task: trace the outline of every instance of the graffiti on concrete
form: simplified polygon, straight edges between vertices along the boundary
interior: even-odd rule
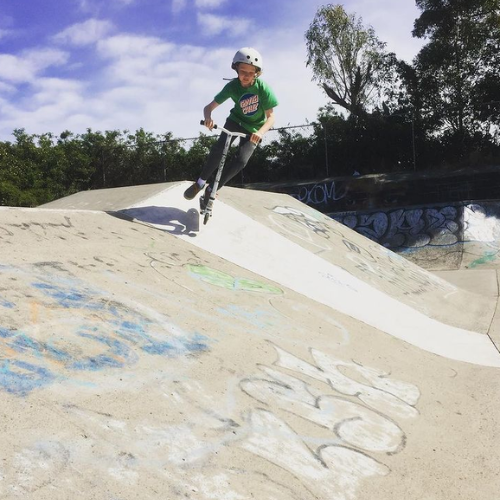
[[[489,252],[491,251],[486,251],[482,256],[472,261],[467,267],[473,269],[487,264],[494,263],[497,259],[499,255],[499,251]]]
[[[317,208],[319,206],[324,207],[342,199],[346,196],[347,190],[340,182],[332,181],[329,183],[319,183],[311,185],[301,186],[297,194],[292,195],[304,204]]]
[[[108,296],[103,290],[95,289],[72,277],[57,263],[38,263],[29,269],[1,266],[3,283],[15,283],[0,287],[0,309],[3,313],[0,325],[0,389],[19,396],[25,396],[34,390],[48,386],[57,381],[82,379],[82,372],[96,372],[114,369],[121,369],[137,364],[142,356],[149,355],[173,357],[199,353],[208,350],[208,339],[202,335],[185,333],[170,319],[158,318],[156,313],[142,306]],[[157,265],[161,260],[184,269],[193,279],[228,290],[277,296],[284,294],[281,288],[266,282],[243,277],[236,277],[199,263],[197,257],[181,264],[179,255],[155,255],[147,253],[148,257]],[[246,312],[256,326],[269,324],[269,313]],[[235,306],[227,305],[221,312],[225,315],[242,316],[244,309],[234,310]],[[23,316],[31,318],[29,324],[21,324],[18,319]],[[30,310],[19,313],[21,307],[26,308]]]
[[[2,323],[0,327],[0,388],[12,394],[24,396],[35,390],[51,384],[56,381],[82,379],[82,373],[124,368],[136,364],[141,356],[150,355],[171,358],[208,351],[208,340],[199,334],[186,334],[170,320],[163,318],[159,321],[143,307],[135,307],[107,295],[104,291],[93,288],[75,278],[59,276],[33,269],[25,270],[16,267],[2,266],[2,281],[11,283],[8,290],[5,286],[1,292]],[[30,324],[20,324],[19,317],[31,316]],[[30,311],[19,312],[29,302]],[[29,289],[29,297],[25,296]]]
[[[188,264],[186,268],[190,271],[191,275],[204,282],[230,290],[251,292],[273,294],[271,295],[284,293],[280,288],[264,282],[247,278],[239,277],[234,277],[231,275],[215,269],[202,265],[194,265]]]
[[[171,414],[183,413],[183,420],[175,424],[148,420],[131,422],[75,404],[64,405],[59,413],[85,430],[85,435],[72,436],[71,441],[57,440],[43,441],[17,451],[11,462],[3,484],[25,493],[40,487],[42,481],[56,489],[70,475],[75,482],[74,468],[77,464],[96,477],[108,477],[108,487],[140,487],[143,475],[156,475],[162,480],[162,497],[182,498],[196,494],[199,499],[221,498],[249,500],[261,495],[278,500],[307,500],[318,499],[353,500],[362,481],[371,477],[384,477],[391,471],[384,458],[401,452],[406,445],[405,423],[418,417],[417,404],[421,394],[415,385],[399,380],[387,372],[352,361],[346,361],[316,349],[309,349],[305,359],[274,344],[269,344],[275,353],[275,363],[258,365],[258,373],[226,380],[224,388],[214,393],[205,381],[189,380],[178,381],[163,388],[164,396],[157,404],[158,411],[167,405]],[[286,472],[287,480],[277,481],[272,474],[263,474],[270,466]],[[268,463],[264,465],[258,460],[239,460],[235,452],[239,448]],[[245,407],[237,404],[244,395]],[[250,489],[252,484],[258,485],[259,491]]]
[[[471,204],[433,208],[400,209],[367,213],[331,214],[332,218],[363,235],[380,244],[390,248],[408,248],[430,246],[451,246],[458,243],[478,241],[493,244],[499,240],[500,232],[497,213],[489,213],[487,207],[477,204]]]
[[[435,246],[452,245],[461,240],[461,227],[459,213],[455,207],[444,207],[440,209],[398,209],[385,212],[381,211],[369,214],[350,214],[337,216],[333,214],[334,218],[348,227],[388,248]]]
[[[275,285],[264,281],[246,277],[232,275],[201,263],[201,259],[194,253],[186,260],[178,254],[160,253],[148,252],[145,254],[150,260],[150,266],[161,275],[165,277],[167,273],[162,272],[161,268],[169,270],[175,267],[185,269],[189,276],[201,282],[228,290],[236,291],[260,293],[272,295],[279,295],[283,294],[283,290]],[[172,280],[172,272],[167,279]]]
[[[448,250],[447,254],[433,254],[433,259],[446,258],[451,262],[456,259],[458,265],[472,268],[497,261],[500,250],[500,233],[499,212],[497,204],[485,202],[481,204],[457,204],[453,206],[388,210],[366,213],[349,213],[329,214],[333,219],[391,250],[401,252],[408,252],[409,258],[418,260],[419,251],[427,248]],[[462,262],[460,255],[472,248],[475,258],[467,262]],[[478,243],[484,248],[474,248],[474,243]],[[456,258],[452,257],[452,252],[456,252]]]
[[[278,358],[274,367],[260,366],[263,376],[252,377],[241,381],[240,386],[243,391],[267,408],[248,411],[245,424],[251,429],[250,434],[240,445],[247,450],[288,471],[308,489],[320,498],[348,499],[362,479],[371,476],[385,476],[390,469],[381,462],[378,453],[394,454],[399,452],[405,447],[406,437],[399,422],[418,417],[418,412],[415,407],[420,396],[418,388],[414,385],[391,378],[387,373],[349,361],[344,361],[315,349],[310,349],[312,364],[275,345]],[[292,422],[279,416],[283,412],[297,417],[332,433],[319,438],[316,432],[306,435],[300,434],[293,430]],[[325,383],[324,388],[319,390],[303,380],[303,376]],[[364,382],[349,376],[348,369],[362,376]],[[276,368],[286,369],[286,373]]]
[[[446,293],[453,293],[457,290],[453,285],[422,269],[413,264],[403,257],[386,250],[384,259],[381,253],[384,249],[373,244],[360,246],[344,237],[343,241],[345,248],[349,251],[344,255],[355,264],[355,268],[364,274],[366,282],[390,284],[406,295],[417,295],[434,290]]]
[[[61,234],[68,233],[79,238],[88,239],[84,234],[80,233],[74,225],[73,225],[69,216],[61,216],[61,222],[36,222],[34,221],[14,223],[3,223],[0,227],[0,240],[4,239],[8,240],[14,235],[14,231],[28,232],[38,240],[43,239],[49,239],[53,233],[54,229],[59,230]]]
[[[329,239],[329,231],[322,216],[318,213],[311,211],[307,213],[301,210],[287,206],[283,207],[277,205],[272,212],[283,216],[289,220],[302,226],[308,230],[325,239]]]
[[[335,231],[328,223],[330,219],[317,211],[310,209],[306,211],[288,206],[275,206],[271,211],[269,218],[273,224],[282,230],[288,237],[297,238],[321,250],[329,250],[333,247],[330,240]]]
[[[105,488],[110,497],[122,498],[123,491],[145,491],[144,476],[158,481],[162,486],[150,498],[250,499],[258,497],[279,500],[311,500],[316,499],[353,500],[364,479],[386,476],[390,471],[386,458],[402,451],[406,445],[405,423],[418,417],[419,388],[368,364],[345,359],[319,349],[310,349],[307,333],[307,305],[262,281],[237,284],[238,278],[201,263],[193,251],[186,260],[180,254],[146,254],[155,270],[175,284],[176,273],[187,273],[195,280],[201,280],[218,293],[234,290],[254,293],[252,307],[229,303],[217,309],[218,321],[232,325],[232,337],[254,332],[267,340],[255,346],[256,362],[242,371],[232,360],[216,359],[224,377],[192,377],[188,370],[172,373],[148,388],[148,398],[154,399],[155,414],[136,405],[137,418],[130,419],[127,409],[119,416],[94,409],[89,398],[53,402],[43,410],[81,432],[69,434],[54,432],[48,436],[23,436],[22,442],[12,444],[0,467],[0,496],[22,496],[48,486],[56,495],[71,486],[72,491],[84,491],[91,487]],[[127,370],[154,355],[182,360],[215,349],[204,336],[187,333],[171,318],[120,296],[111,295],[76,278],[60,266],[47,264],[27,267],[1,266],[0,387],[16,399],[61,381],[92,388],[99,377]],[[322,316],[323,335],[329,335],[328,349],[349,344],[351,335],[346,326],[325,312]],[[375,249],[365,256],[358,246],[344,238],[347,251],[376,264]],[[286,350],[287,328],[300,330],[302,340],[292,337]],[[141,397],[128,386],[122,389],[127,400]],[[27,323],[19,324],[19,318],[31,318]],[[280,470],[280,474],[268,473],[269,468]]]
[[[291,236],[326,251],[330,250],[337,263],[351,272],[354,269],[346,267],[338,257],[343,255],[354,264],[355,269],[362,272],[366,281],[375,284],[380,283],[389,284],[406,294],[419,294],[431,290],[439,290],[449,294],[455,291],[454,286],[417,267],[406,259],[388,250],[384,247],[367,241],[360,243],[354,242],[349,230],[342,225],[337,224],[327,217],[315,212],[310,214],[295,208],[278,206],[273,209],[270,218],[273,223]],[[343,245],[340,249],[337,245],[340,240]]]

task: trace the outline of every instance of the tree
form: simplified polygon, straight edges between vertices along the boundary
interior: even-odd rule
[[[278,140],[274,140],[260,149],[262,156],[254,155],[251,160],[247,175],[247,182],[266,182],[295,181],[308,180],[314,178],[316,174],[315,170],[318,165],[318,161],[314,154],[315,152],[315,137],[311,136],[305,137],[293,129],[284,128],[278,131]],[[260,165],[256,165],[258,159],[260,159]]]
[[[91,180],[93,176],[95,167],[92,164],[91,158],[86,153],[84,143],[79,136],[75,136],[69,131],[63,131],[58,138],[56,148],[63,152],[67,162],[64,183],[62,187],[65,191],[65,195],[71,194],[91,188]]]
[[[497,55],[500,41],[499,12],[500,0],[416,0],[417,6],[422,12],[419,18],[415,21],[413,35],[420,38],[429,38],[429,43],[422,48],[415,60],[415,67],[421,81],[422,95],[424,97],[423,114],[430,128],[437,133],[463,154],[489,133],[489,126],[485,126],[481,110],[492,97],[497,97],[499,67],[500,59]]]
[[[337,104],[353,115],[358,116],[365,114],[368,108],[373,105],[389,68],[388,59],[389,54],[385,53],[385,43],[381,42],[376,36],[373,28],[363,26],[361,18],[346,13],[341,5],[325,5],[318,10],[313,21],[305,35],[308,55],[307,64],[311,66],[314,74],[313,79],[318,81],[330,98]]]

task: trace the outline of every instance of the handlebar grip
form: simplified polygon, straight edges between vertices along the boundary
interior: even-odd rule
[[[200,120],[200,125],[205,125],[205,120]],[[218,128],[216,124],[214,124],[213,127],[215,129],[217,129]]]

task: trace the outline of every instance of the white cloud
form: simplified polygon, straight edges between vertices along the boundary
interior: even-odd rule
[[[7,54],[0,54],[0,79],[1,79],[13,82],[23,82],[31,80],[34,76],[34,72],[32,67],[24,61],[23,61],[18,57]]]
[[[62,50],[48,49],[37,49],[25,52],[21,56],[17,56],[8,54],[0,54],[0,79],[15,83],[31,82],[42,72],[51,66],[59,66],[66,63],[68,59],[68,54]]]
[[[98,13],[102,10],[102,0],[77,0],[79,10],[87,14],[92,13],[96,15]],[[117,7],[117,8],[126,7],[136,2],[136,0],[106,0],[109,5]]]
[[[34,69],[37,74],[52,66],[60,66],[65,64],[69,58],[69,53],[58,49],[46,48],[40,48],[27,51],[23,54],[25,59]]]
[[[182,96],[198,78],[204,79],[204,75],[211,72],[211,66],[220,62],[219,57],[219,51],[208,51],[204,48],[186,45],[177,45],[166,43],[156,38],[121,35],[106,40],[99,44],[99,51],[101,55],[109,60],[103,79],[110,91],[114,90],[121,91],[130,87],[136,88],[137,97],[142,96],[146,99],[150,98],[154,95],[170,92],[168,98],[172,98],[172,92],[177,92]]]
[[[350,13],[356,13],[358,17],[362,17],[364,27],[369,25],[373,27],[378,38],[382,41],[387,43],[387,50],[394,52],[398,58],[403,59],[410,62],[423,45],[424,42],[411,36],[415,19],[419,17],[420,12],[415,3],[408,1],[380,0],[375,4],[370,0],[351,0],[348,7],[346,7],[346,11]],[[386,12],[392,12],[389,17]]]
[[[187,5],[187,0],[172,0],[172,12],[175,14],[184,11]]]
[[[251,21],[245,18],[227,17],[220,16],[204,13],[199,13],[197,16],[198,25],[202,28],[204,34],[210,36],[219,35],[225,32],[226,33],[232,36],[238,36],[247,32],[251,26]]]
[[[163,57],[174,49],[174,45],[155,37],[126,34],[119,34],[100,41],[97,46],[99,52],[102,56],[113,59],[121,58],[142,57],[146,59]]]
[[[16,87],[13,85],[5,83],[0,81],[0,94],[11,94],[15,92],[16,91]]]
[[[97,48],[100,55],[107,62],[103,72],[103,84],[107,87],[114,84],[133,83],[140,82],[149,86],[149,79],[161,77],[164,65],[168,62],[180,56],[174,44],[167,43],[157,38],[123,34],[111,37],[98,43]]]
[[[94,15],[98,15],[98,14],[100,10],[97,4],[92,0],[77,0],[79,6],[79,10],[84,13]]]
[[[77,81],[58,78],[40,78],[33,84],[33,94],[30,100],[30,106],[34,106],[61,103],[65,106],[69,101],[74,102],[83,103],[83,96],[85,89],[85,85]]]
[[[155,133],[172,132],[175,137],[194,137],[204,130],[199,125],[203,108],[226,85],[222,78],[236,76],[230,67],[235,47],[214,49],[198,46],[178,45],[153,37],[120,34],[99,41],[96,46],[97,53],[105,63],[99,75],[93,77],[87,85],[68,80],[41,78],[33,83],[30,97],[16,104],[1,105],[2,119],[0,123],[0,133],[5,136],[17,128],[25,128],[29,133],[60,132],[67,129],[75,133],[82,133],[89,127],[95,130],[136,130],[141,127]],[[301,37],[294,37],[290,33],[254,32],[255,37],[261,44],[256,48],[262,52],[266,64],[263,78],[274,88],[280,103],[276,110],[277,126],[302,124],[307,119],[314,121],[318,108],[327,101],[315,84],[310,81],[310,75],[304,64],[304,47]],[[213,117],[219,123],[223,123],[233,104],[227,101],[215,111]],[[29,65],[25,81],[38,73]],[[47,55],[40,59],[48,62]],[[19,67],[18,60],[11,64]],[[0,73],[4,67],[0,60]]]
[[[209,49],[195,46],[170,44],[156,38],[125,35],[118,35],[99,42],[97,49],[107,63],[98,78],[87,85],[68,80],[40,78],[32,87],[30,96],[15,104],[0,103],[1,120],[0,125],[0,135],[8,135],[16,128],[25,128],[30,133],[52,132],[57,134],[67,129],[75,133],[82,133],[89,127],[95,130],[136,130],[141,127],[155,133],[171,132],[177,137],[195,137],[202,130],[199,124],[203,108],[223,86],[222,76],[228,76],[233,49]],[[226,105],[216,116],[222,121],[230,108]]]
[[[5,29],[0,29],[0,40],[9,36],[13,33],[13,30]]]
[[[227,2],[227,0],[195,0],[195,5],[197,8],[204,9],[211,9],[218,8]]]
[[[108,21],[104,21],[96,19],[90,19],[84,22],[75,24],[71,26],[54,36],[54,41],[61,43],[65,43],[77,46],[82,46],[94,44],[110,33],[114,28],[112,23]]]
[[[71,129],[71,125],[74,123],[73,116],[85,111],[87,102],[84,96],[84,87],[78,82],[52,78],[39,78],[34,83],[30,95],[23,100],[22,104],[1,103],[2,119],[3,117],[2,129],[11,133],[15,128],[24,128],[30,133],[61,132],[65,129]],[[87,115],[87,124],[92,121],[93,117]],[[78,131],[84,131],[86,127],[82,122],[83,127],[78,127]]]

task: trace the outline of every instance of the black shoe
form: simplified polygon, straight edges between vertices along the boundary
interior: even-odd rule
[[[190,200],[191,200],[200,192],[202,188],[199,186],[197,182],[195,182],[189,187],[188,187],[184,193],[184,198]]]

